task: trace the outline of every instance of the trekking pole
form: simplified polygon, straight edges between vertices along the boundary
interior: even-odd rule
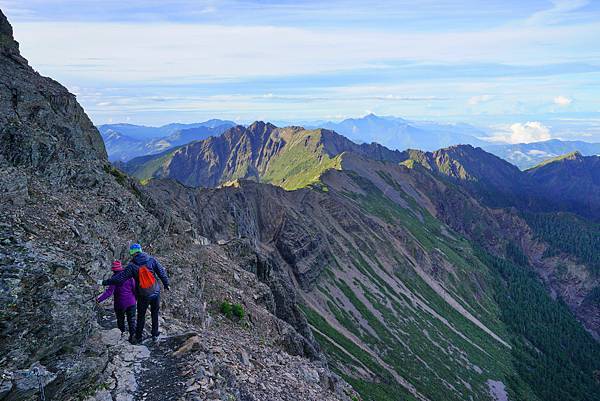
[[[43,373],[39,367],[35,366],[28,373],[28,375],[32,375],[35,376],[38,384],[39,396],[40,401],[46,401],[45,392],[45,385],[43,375]]]

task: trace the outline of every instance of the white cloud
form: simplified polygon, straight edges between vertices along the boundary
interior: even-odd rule
[[[554,98],[554,103],[560,106],[567,106],[571,104],[573,100],[572,99],[561,95]]]
[[[493,99],[492,95],[485,94],[483,95],[472,96],[468,101],[468,105],[478,105],[478,104],[487,102]]]
[[[528,143],[548,140],[552,138],[549,127],[545,126],[541,122],[533,121],[534,122],[519,123],[515,123],[509,126],[507,130],[501,132],[497,132],[487,139],[496,142],[505,142],[513,144],[520,143]]]
[[[585,58],[578,49],[572,49],[572,42],[584,43],[600,33],[600,25],[503,27],[479,31],[451,32],[441,35],[437,32],[403,32],[348,29],[297,28],[291,27],[156,23],[63,22],[59,24],[48,22],[15,22],[15,34],[21,45],[23,55],[41,72],[61,80],[65,77],[73,80],[91,79],[97,82],[181,82],[184,78],[186,83],[195,82],[233,81],[250,77],[314,74],[369,68],[385,68],[385,62],[408,61],[426,63],[502,63],[539,64],[539,59],[547,63],[579,60]],[[548,42],[554,46],[544,46]]]
[[[574,12],[584,7],[591,2],[588,0],[551,0],[552,7],[535,13],[526,21],[530,24],[553,24],[561,21]]]
[[[517,150],[510,153],[509,158],[510,160],[517,161],[524,161],[522,160],[530,161],[532,158],[528,156],[524,153],[520,151]]]
[[[536,149],[532,149],[527,152],[529,155],[538,156],[546,156],[551,155],[547,152],[542,150]]]

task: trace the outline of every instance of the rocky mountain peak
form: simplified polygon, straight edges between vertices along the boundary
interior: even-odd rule
[[[4,15],[0,9],[0,47],[3,53],[7,50],[9,50],[18,52],[18,43],[14,40],[12,27],[5,15]]]
[[[584,160],[585,157],[578,151],[573,151],[562,156],[556,157],[557,161],[563,160],[566,161],[580,161]]]
[[[248,130],[252,132],[269,132],[277,128],[277,127],[269,122],[266,123],[262,121],[255,121],[250,125],[248,126]]]
[[[101,136],[72,94],[65,88],[54,80],[43,77],[30,67],[25,59],[20,55],[18,43],[13,38],[11,25],[0,11],[0,142],[7,145],[0,148],[0,161],[5,161],[13,165],[37,167],[45,167],[54,162],[69,160],[103,161],[108,158]]]

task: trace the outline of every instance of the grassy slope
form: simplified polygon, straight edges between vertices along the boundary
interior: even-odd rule
[[[319,290],[321,296],[328,299],[328,307],[340,326],[360,339],[362,344],[375,352],[400,375],[410,381],[419,393],[433,400],[490,399],[486,381],[490,379],[508,382],[516,375],[510,359],[510,350],[492,338],[447,304],[413,269],[409,261],[392,246],[382,245],[398,263],[391,278],[379,266],[382,262],[367,249],[356,250],[353,256],[354,267],[364,279],[355,279],[350,282],[333,274],[329,276]],[[363,189],[368,189],[366,196],[349,193],[347,195],[360,204],[367,213],[375,215],[392,224],[399,224],[407,228],[421,248],[429,251],[440,250],[454,266],[456,276],[452,291],[456,297],[475,301],[468,276],[474,270],[490,274],[474,255],[467,242],[459,238],[453,242],[441,235],[439,223],[423,209],[417,211],[427,217],[422,222],[414,213],[395,204],[359,177],[355,177]],[[413,399],[402,386],[395,384],[393,379],[381,365],[313,311],[308,311],[307,316],[311,324],[321,332],[317,337],[336,367],[345,366],[339,371],[368,400],[387,400],[390,394],[404,394],[403,399]],[[498,334],[506,336],[506,330],[499,318],[499,310],[493,299],[482,293],[480,301],[463,305]],[[414,306],[412,298],[395,290],[392,281],[400,282],[411,292],[449,322],[450,327],[422,308]],[[375,379],[365,379],[351,373],[353,361],[334,344],[340,345],[379,376]],[[518,382],[517,391],[531,394],[528,387]],[[340,289],[343,295],[330,296]],[[354,307],[348,312],[348,302]]]
[[[165,163],[168,162],[174,153],[179,148],[175,148],[156,155],[152,155],[134,159],[128,163],[127,169],[129,174],[141,180],[148,180],[154,178],[156,174],[160,171]]]
[[[419,276],[415,274],[409,260],[384,240],[380,246],[398,262],[392,278],[381,267],[381,256],[366,247],[353,250],[353,262],[360,275],[351,280],[344,279],[334,268],[318,288],[319,296],[328,300],[326,313],[335,316],[335,322],[316,318],[316,312],[307,311],[308,320],[321,332],[317,336],[333,365],[367,400],[414,399],[404,388],[395,384],[383,365],[363,351],[365,347],[375,351],[385,363],[413,384],[419,393],[432,400],[490,399],[486,380],[500,380],[506,385],[511,400],[600,400],[600,385],[595,378],[600,368],[600,347],[574,318],[564,305],[551,299],[527,265],[520,266],[485,254],[456,233],[445,235],[442,225],[407,194],[403,196],[410,208],[404,208],[395,203],[370,181],[349,173],[363,193],[346,192],[346,196],[359,203],[366,213],[377,216],[388,224],[401,226],[407,230],[418,245],[414,252],[438,253],[453,267],[453,273],[438,276],[450,295],[494,332],[511,343],[511,349],[502,346],[452,307]],[[411,298],[391,288],[396,279],[449,322],[456,331],[450,329],[421,308],[415,308]],[[402,188],[386,173],[378,172],[389,186],[400,192]],[[378,374],[374,377],[365,377],[356,359]],[[338,346],[350,352],[354,359],[339,351]],[[398,394],[398,398],[389,398],[389,393]]]
[[[567,159],[569,159],[575,157],[581,153],[577,151],[574,151],[569,153],[552,158],[547,159],[536,165],[526,170],[527,171],[534,170],[541,167],[548,165],[552,163]]]
[[[286,145],[275,155],[270,160],[265,171],[261,173],[259,177],[260,181],[283,187],[288,190],[292,190],[308,186],[319,182],[321,176],[327,169],[341,169],[341,155],[329,157],[322,147],[320,130],[297,131],[292,135],[286,135]],[[139,179],[145,180],[153,178],[169,160],[177,149],[173,149],[160,155],[150,156],[133,160],[135,164],[130,163],[129,172]],[[223,182],[228,182],[248,177],[248,172],[255,167],[251,158],[240,160],[228,177],[222,177]],[[192,180],[186,184],[191,184],[196,181]]]
[[[320,130],[313,130],[311,131],[302,131],[286,139],[286,145],[279,154],[271,160],[266,171],[261,177],[261,181],[282,187],[289,190],[305,187],[318,182],[323,172],[329,169],[341,169],[340,161],[341,155],[334,157],[329,157],[324,150],[321,141]]]

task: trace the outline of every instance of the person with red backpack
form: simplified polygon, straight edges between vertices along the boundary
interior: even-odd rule
[[[145,313],[150,306],[152,325],[151,335],[154,342],[158,341],[159,331],[159,327],[158,318],[160,306],[160,287],[156,275],[163,283],[165,290],[169,290],[169,279],[165,269],[155,258],[143,252],[141,245],[136,243],[130,246],[129,252],[131,256],[131,260],[125,269],[121,272],[102,282],[103,285],[119,285],[132,277],[135,280],[137,300],[137,320],[135,342],[141,342],[145,323]]]

